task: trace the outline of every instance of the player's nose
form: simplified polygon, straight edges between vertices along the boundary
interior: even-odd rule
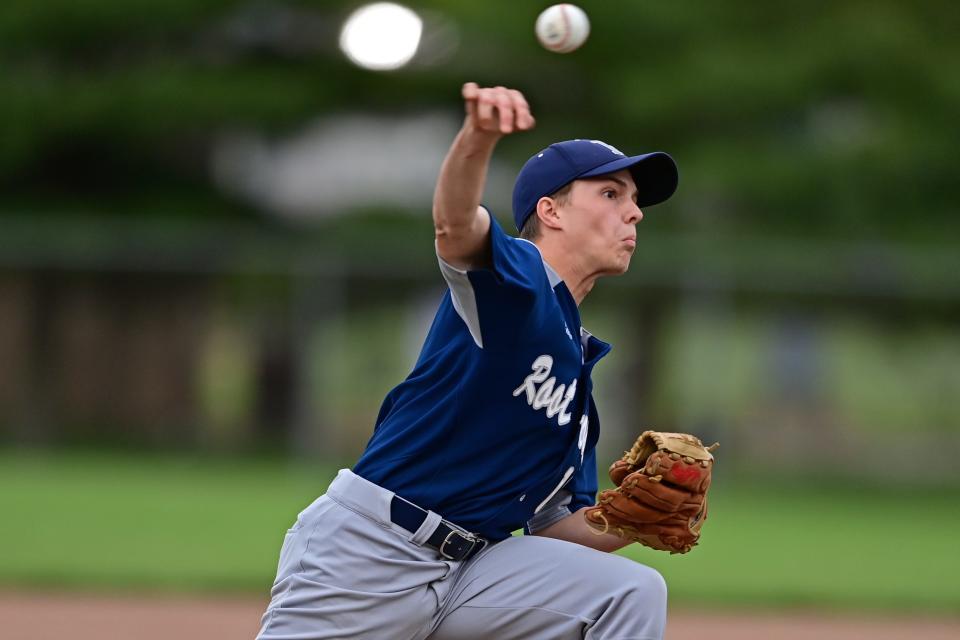
[[[627,216],[627,222],[630,224],[635,224],[639,222],[643,219],[643,213],[637,204],[632,204]]]

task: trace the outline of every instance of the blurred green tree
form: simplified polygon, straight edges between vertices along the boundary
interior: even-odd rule
[[[541,121],[537,131],[521,140],[508,140],[502,153],[519,162],[535,147],[561,137],[603,137],[632,150],[666,148],[678,158],[682,172],[682,197],[670,205],[682,214],[650,218],[652,227],[719,232],[894,240],[957,239],[955,216],[960,189],[956,174],[960,97],[960,14],[952,2],[855,1],[798,3],[759,1],[640,3],[581,2],[593,22],[593,36],[579,52],[561,57],[538,48],[531,31],[540,4],[425,0],[411,5],[458,24],[460,46],[450,60],[385,74],[353,68],[335,48],[338,26],[357,1],[241,2],[233,0],[47,0],[6,0],[0,10],[0,185],[3,213],[48,211],[134,215],[257,216],[256,211],[219,193],[209,174],[210,145],[219,131],[242,127],[277,135],[321,114],[353,110],[394,113],[441,105],[459,110],[458,84],[467,79],[516,86],[526,91]]]

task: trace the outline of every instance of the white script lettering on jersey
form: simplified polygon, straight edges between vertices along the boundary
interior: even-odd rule
[[[573,399],[576,391],[577,380],[575,377],[568,385],[562,384],[557,385],[556,378],[550,375],[554,359],[548,355],[542,355],[535,359],[531,367],[532,371],[518,388],[513,391],[514,398],[525,393],[527,403],[535,410],[545,409],[548,419],[557,416],[559,426],[567,425],[571,419],[571,415],[566,409]]]
[[[578,447],[580,451],[581,465],[582,465],[585,452],[585,448],[588,435],[589,423],[589,419],[588,415],[583,415],[580,420],[580,430],[578,436]]]

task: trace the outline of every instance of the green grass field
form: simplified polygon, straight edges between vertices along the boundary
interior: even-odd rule
[[[278,462],[90,454],[27,454],[0,452],[0,586],[9,587],[239,591],[268,594],[283,533],[301,509],[322,492],[335,470],[333,466],[296,467]],[[623,553],[660,570],[668,580],[673,604],[732,606],[808,606],[953,612],[960,610],[960,557],[954,545],[960,528],[959,491],[916,495],[852,489],[832,490],[718,485],[711,494],[711,513],[702,544],[687,556],[671,556],[637,547]]]

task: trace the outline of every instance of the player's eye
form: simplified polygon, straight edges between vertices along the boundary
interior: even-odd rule
[[[607,189],[603,191],[603,195],[604,197],[612,199],[617,197],[617,194],[615,190],[611,189]]]

